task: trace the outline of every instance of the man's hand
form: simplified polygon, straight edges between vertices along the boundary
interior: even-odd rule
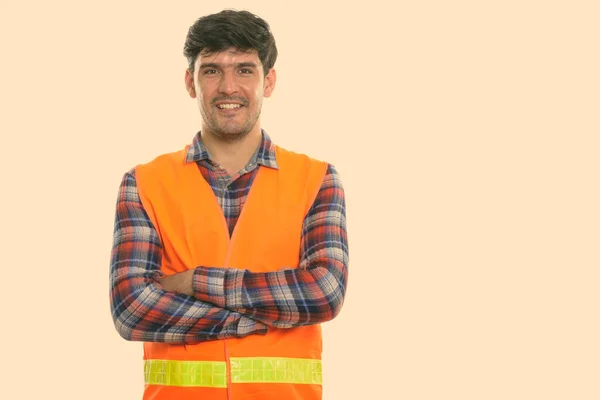
[[[175,292],[183,294],[190,296],[194,296],[193,285],[194,268],[186,271],[167,276],[161,277],[160,283],[165,291]]]

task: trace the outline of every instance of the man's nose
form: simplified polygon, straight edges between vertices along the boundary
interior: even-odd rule
[[[221,76],[219,84],[219,92],[226,94],[232,94],[236,92],[238,88],[236,77],[234,71],[224,71]]]

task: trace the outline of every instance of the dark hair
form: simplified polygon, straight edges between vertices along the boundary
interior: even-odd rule
[[[200,18],[189,28],[184,47],[184,55],[188,61],[190,71],[194,72],[194,64],[198,55],[202,52],[216,52],[225,50],[232,47],[243,51],[256,50],[266,75],[274,65],[278,54],[274,37],[271,32],[268,23],[259,17],[247,11],[224,10],[218,13],[205,16]]]

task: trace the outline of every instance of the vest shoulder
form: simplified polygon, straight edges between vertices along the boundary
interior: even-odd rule
[[[321,186],[329,168],[329,163],[304,154],[277,147],[277,162],[280,174],[289,184],[299,186],[295,189],[307,189],[302,185],[298,185],[298,182],[304,182],[310,187],[309,192],[316,188]]]

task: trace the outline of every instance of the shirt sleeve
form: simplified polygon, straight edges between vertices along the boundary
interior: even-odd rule
[[[271,326],[282,328],[288,328],[325,322],[337,316],[343,305],[347,283],[349,254],[346,223],[345,197],[341,180],[334,166],[330,164],[317,196],[303,222],[299,268],[282,270],[274,272],[253,272],[241,269],[197,266],[194,276],[194,295],[196,299],[214,304],[243,314]]]
[[[110,304],[112,317],[117,331],[125,340],[180,343],[193,343],[230,337],[241,337],[256,333],[263,334],[267,332],[267,326],[231,310],[227,310],[182,294],[164,291],[158,280],[164,275],[160,270],[162,255],[162,246],[159,235],[144,209],[138,194],[134,169],[123,175],[118,194],[110,268]]]

